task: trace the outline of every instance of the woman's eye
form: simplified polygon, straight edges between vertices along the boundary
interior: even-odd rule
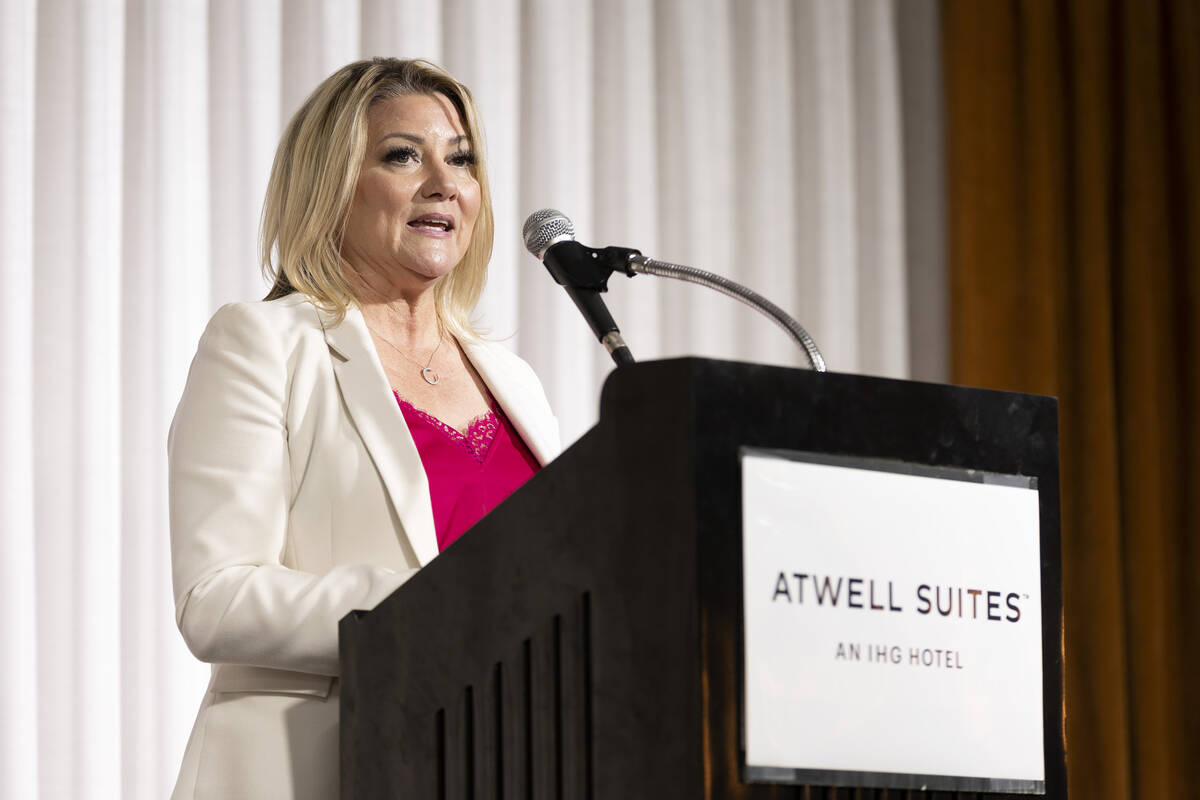
[[[410,147],[399,147],[388,151],[384,159],[385,161],[402,165],[406,165],[417,159],[417,154],[414,148]]]
[[[473,152],[465,151],[459,151],[449,156],[448,161],[452,165],[458,167],[472,167],[476,162],[476,158]]]

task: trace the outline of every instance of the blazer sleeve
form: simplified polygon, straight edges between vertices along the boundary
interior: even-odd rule
[[[168,439],[171,548],[177,624],[191,652],[203,661],[251,665],[329,675],[338,674],[337,621],[351,610],[372,608],[414,573],[366,564],[337,566],[321,576],[283,567],[292,489],[285,410],[289,401],[287,353],[280,333],[264,322],[263,313],[252,304],[232,304],[217,311],[202,336]]]

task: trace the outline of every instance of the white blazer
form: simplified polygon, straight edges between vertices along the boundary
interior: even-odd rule
[[[213,664],[212,677],[189,741],[173,799],[336,798],[338,794],[338,620],[351,610],[372,608],[438,553],[428,485],[420,457],[381,366],[360,310],[351,308],[339,325],[299,294],[274,301],[226,305],[214,315],[200,341],[169,437],[170,525],[176,619],[185,640],[196,657]],[[560,451],[557,424],[532,368],[499,344],[461,341],[465,353],[538,461],[544,465]]]

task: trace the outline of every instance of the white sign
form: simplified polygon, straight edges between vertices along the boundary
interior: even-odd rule
[[[745,679],[744,720],[746,763],[750,779],[939,789],[1044,792],[1040,566],[1038,494],[1025,479],[958,472],[954,478],[901,473],[887,469],[918,471],[922,468],[876,461],[867,468],[803,462],[809,456],[746,450],[742,456]]]

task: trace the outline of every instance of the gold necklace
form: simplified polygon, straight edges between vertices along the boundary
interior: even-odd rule
[[[421,376],[428,384],[435,386],[440,383],[440,375],[430,366],[443,341],[443,334],[439,324],[439,340],[433,351],[424,365],[403,351],[387,337],[377,330],[371,329],[376,335],[407,360],[421,368]]]

